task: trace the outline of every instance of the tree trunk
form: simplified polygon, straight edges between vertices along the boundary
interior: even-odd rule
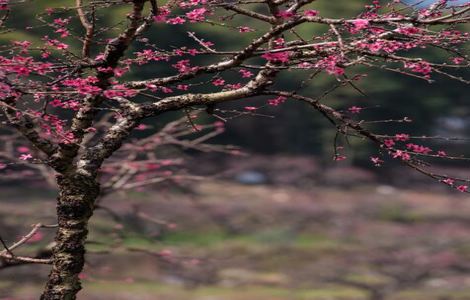
[[[64,176],[60,175],[57,180],[59,188],[59,195],[57,201],[58,228],[55,239],[56,244],[53,249],[53,258],[52,269],[49,275],[47,283],[40,300],[71,300],[76,299],[76,295],[81,288],[79,275],[83,268],[85,249],[84,245],[88,232],[87,227],[89,218],[91,217],[95,200],[99,194],[99,185],[94,177],[92,178],[78,174]]]

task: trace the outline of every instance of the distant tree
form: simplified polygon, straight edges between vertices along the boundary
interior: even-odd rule
[[[6,245],[0,256],[11,261],[52,264],[52,268],[41,299],[74,299],[81,288],[79,275],[83,268],[88,222],[96,206],[96,200],[115,178],[104,175],[108,170],[120,177],[121,166],[131,169],[135,161],[147,156],[149,150],[135,142],[135,130],[141,128],[150,119],[171,111],[182,111],[188,115],[188,126],[198,131],[197,122],[190,117],[194,111],[203,111],[222,122],[241,115],[262,115],[262,107],[246,105],[243,111],[223,111],[216,104],[229,101],[244,101],[256,97],[265,97],[268,106],[281,106],[287,100],[305,103],[333,124],[337,130],[337,137],[342,135],[366,139],[377,145],[380,154],[370,158],[375,166],[382,163],[381,155],[389,155],[421,173],[463,192],[467,192],[466,180],[438,174],[428,170],[422,158],[462,159],[408,141],[415,138],[403,133],[388,136],[372,133],[365,122],[354,117],[365,108],[353,106],[342,112],[320,102],[329,93],[343,86],[349,86],[363,93],[356,83],[365,77],[368,68],[377,68],[429,81],[435,73],[468,83],[451,71],[469,66],[468,58],[459,50],[470,37],[457,26],[469,21],[469,5],[445,9],[447,0],[426,10],[403,9],[396,0],[382,6],[379,1],[372,1],[359,16],[328,18],[310,7],[321,0],[288,0],[232,1],[206,0],[172,1],[160,6],[155,0],[111,0],[89,1],[77,0],[70,7],[50,8],[38,15],[36,25],[28,24],[26,29],[34,35],[36,26],[50,28],[48,35],[40,35],[31,40],[17,40],[9,27],[10,22],[28,1],[0,0],[0,24],[5,35],[0,57],[0,104],[3,111],[2,126],[16,129],[31,145],[26,145],[15,139],[13,144],[18,160],[53,170],[59,194],[57,200],[57,232],[51,258],[18,257],[12,251],[34,236],[44,225],[38,224],[31,233],[12,245]],[[205,32],[216,25],[227,34],[248,42],[241,48],[213,44]],[[312,88],[318,74],[328,74],[337,81],[318,98],[305,97],[302,92]],[[185,45],[160,45],[158,32],[173,32],[180,26],[185,26],[187,37]],[[445,53],[443,61],[430,62],[421,58],[422,49],[439,48]],[[126,18],[117,24],[106,24],[106,16],[117,12],[116,7],[129,10]],[[283,89],[282,77],[299,76],[298,88]],[[152,77],[140,80],[133,79],[145,65],[153,67]],[[322,34],[311,36],[299,33],[298,29],[309,26],[324,29]],[[345,160],[338,137],[334,145],[334,160]],[[121,160],[113,169],[104,165],[112,156]],[[82,42],[81,50],[76,52],[72,46],[74,38]],[[0,166],[4,170],[14,167],[6,159]],[[146,33],[154,25],[159,29],[152,35]],[[121,150],[131,149],[130,155],[119,155]],[[253,128],[253,135],[263,128]],[[124,144],[132,137],[133,144]]]

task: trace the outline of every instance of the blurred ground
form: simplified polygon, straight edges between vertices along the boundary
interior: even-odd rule
[[[399,190],[389,186],[369,184],[348,188],[320,187],[295,187],[291,185],[246,185],[226,180],[196,183],[191,189],[164,188],[125,193],[104,199],[101,203],[113,211],[97,210],[90,228],[88,263],[82,276],[84,288],[78,299],[242,300],[281,300],[374,299],[433,300],[470,299],[470,199],[462,194],[419,190]],[[53,223],[54,193],[40,188],[22,190],[2,187],[0,214],[0,227],[4,238],[11,240],[28,231],[27,224],[38,222]],[[47,275],[48,267],[23,266],[0,270],[0,299],[37,299]],[[46,245],[53,232],[46,232],[45,236],[30,244],[26,252],[33,253]]]

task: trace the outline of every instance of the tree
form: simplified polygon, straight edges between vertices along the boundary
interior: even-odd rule
[[[1,255],[9,260],[33,263],[51,263],[52,269],[41,299],[75,299],[80,287],[79,275],[83,267],[88,223],[96,206],[96,200],[102,191],[103,164],[114,155],[124,163],[129,162],[129,156],[119,154],[124,144],[145,121],[171,111],[182,111],[190,115],[192,111],[203,110],[223,122],[237,115],[259,115],[263,107],[247,106],[240,112],[224,111],[216,106],[220,103],[264,96],[267,105],[280,106],[287,100],[302,102],[318,112],[335,126],[339,136],[354,136],[368,140],[377,145],[381,155],[389,155],[421,173],[463,191],[467,191],[466,180],[437,174],[428,170],[422,162],[424,158],[463,159],[416,144],[406,142],[413,137],[400,133],[393,137],[372,133],[365,122],[353,117],[364,108],[353,106],[345,110],[337,110],[320,102],[329,93],[343,86],[349,86],[364,94],[357,84],[371,68],[378,68],[429,81],[436,73],[463,82],[469,82],[450,71],[469,66],[467,57],[459,51],[468,39],[468,34],[458,29],[458,24],[468,22],[470,7],[460,6],[445,10],[446,0],[426,10],[415,11],[397,6],[397,0],[383,6],[377,1],[372,1],[359,16],[326,17],[312,7],[317,0],[275,0],[226,2],[215,0],[172,1],[160,6],[155,0],[89,1],[76,0],[73,6],[48,10],[38,16],[38,23],[50,29],[47,34],[39,34],[34,41],[20,41],[11,36],[2,47],[0,76],[1,82],[0,102],[3,112],[3,125],[20,133],[37,152],[33,154],[26,145],[18,154],[19,160],[54,170],[59,194],[57,200],[57,231],[51,259],[17,257],[12,251],[36,232],[42,225],[36,226],[31,234],[11,246],[6,245]],[[240,49],[234,49],[229,45],[214,45],[205,33],[213,26],[218,26],[226,34],[237,34],[247,43]],[[304,93],[317,78],[326,74],[337,82],[315,99]],[[0,7],[2,13],[1,25],[7,35],[9,22],[23,3],[3,0]],[[186,31],[186,45],[159,45],[158,39],[160,32],[179,33]],[[445,61],[429,62],[421,57],[426,48],[439,48],[445,53]],[[106,25],[106,16],[117,12],[116,7],[128,11],[126,19],[118,24]],[[286,76],[298,76],[298,88],[285,89],[281,81]],[[140,80],[134,78],[144,66],[152,67],[152,77]],[[345,159],[335,138],[335,160]],[[81,51],[74,51],[72,37],[82,42]],[[313,27],[323,32],[312,37],[308,29]],[[374,155],[372,162],[378,166],[383,161]],[[134,149],[135,158],[143,154]],[[195,131],[199,130],[191,119]],[[3,170],[10,165],[2,164]]]

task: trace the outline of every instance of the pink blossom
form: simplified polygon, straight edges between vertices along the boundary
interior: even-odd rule
[[[215,121],[213,124],[215,127],[219,129],[222,128],[222,129],[225,128],[225,123],[221,121]]]
[[[285,39],[281,37],[282,38],[278,38],[273,41],[275,45],[279,47],[284,46],[285,42]]]
[[[319,61],[315,64],[315,67],[323,69],[325,69],[328,74],[339,76],[344,74],[344,68],[340,67],[339,64],[341,60],[340,56],[335,55],[331,55]]]
[[[395,140],[398,141],[404,141],[402,142],[409,140],[409,135],[407,134],[396,134],[395,136]]]
[[[19,67],[15,66],[12,68],[12,72],[13,71],[19,76],[27,76],[31,73],[29,69],[25,67]]]
[[[245,110],[250,111],[254,111],[258,109],[259,108],[251,106],[248,106],[244,107]]]
[[[27,241],[27,243],[33,243],[38,242],[42,240],[43,240],[44,236],[44,234],[42,232],[38,231],[32,235]]]
[[[420,145],[417,145],[412,143],[407,143],[409,144],[406,144],[407,149],[409,149],[414,152],[424,154],[428,154],[433,151],[432,150],[431,148]]]
[[[161,167],[161,165],[156,163],[147,163],[145,166],[146,169],[149,170],[153,170],[160,169]]]
[[[16,46],[19,46],[24,49],[26,49],[31,46],[32,43],[29,41],[15,41],[12,43]]]
[[[95,81],[95,77],[90,76],[84,79],[80,78],[71,79],[67,79],[62,81],[62,85],[69,87],[73,87],[77,89],[77,90],[80,94],[89,95],[87,94],[96,95],[98,94],[102,91],[99,87],[92,85]]]
[[[287,100],[287,98],[283,96],[279,96],[273,99],[270,99],[267,101],[269,105],[276,106],[277,106],[283,103]]]
[[[237,83],[235,84],[227,84],[226,83],[225,88],[230,89],[238,89],[242,87],[242,84],[241,83]]]
[[[401,150],[396,150],[392,155],[393,158],[402,158],[400,159],[407,161],[405,160],[410,160],[410,158],[411,158],[409,154]]]
[[[242,78],[248,78],[254,75],[253,74],[251,71],[244,69],[240,69],[239,72],[241,74]]]
[[[154,92],[158,90],[158,86],[154,84],[148,83],[147,85],[146,83],[146,88],[149,89],[149,90]]]
[[[378,166],[382,166],[381,165],[384,161],[382,160],[378,157],[370,157],[370,159],[374,165],[378,167]]]
[[[286,63],[289,61],[290,53],[291,52],[284,52],[270,53],[270,52],[262,55],[261,57],[271,62],[275,62]]]
[[[218,78],[214,80],[213,79],[212,84],[215,86],[223,86],[225,84],[225,80],[221,79],[222,78]]]
[[[187,52],[189,55],[194,56],[200,52],[196,49],[188,49]],[[211,42],[208,42],[204,43],[204,44],[208,45],[206,44]]]
[[[395,144],[395,142],[391,139],[385,139],[384,141],[384,145],[388,148],[390,148],[394,146]]]
[[[63,104],[60,99],[54,99],[48,103],[53,107],[62,107]]]
[[[453,59],[452,57],[452,62],[455,64],[462,64],[465,60],[464,58],[460,57],[454,57]]]
[[[468,186],[466,185],[459,185],[458,187],[457,185],[457,190],[459,190],[461,192],[467,192],[468,190]]]
[[[173,93],[173,90],[171,88],[167,87],[161,87],[162,92],[166,94]]]
[[[450,178],[445,178],[447,179],[442,180],[442,182],[449,185],[453,185],[455,181],[456,180],[454,180]]]
[[[48,39],[46,42],[47,45],[50,46],[54,47],[59,50],[65,50],[69,48],[69,45],[66,44],[59,41],[55,39]]]
[[[114,68],[113,72],[116,77],[120,77],[124,75],[127,71],[127,69],[122,69],[124,68],[115,67],[117,68]]]
[[[30,151],[30,148],[25,146],[20,146],[15,149],[20,153],[26,153]]]
[[[98,67],[97,70],[102,73],[113,73],[113,68],[111,67]]]
[[[144,130],[148,129],[148,126],[144,124],[140,124],[134,129],[139,130]]]
[[[70,34],[68,30],[64,28],[60,28],[55,31],[55,32],[61,35],[59,36],[62,38],[63,38],[67,37]]]
[[[354,29],[351,31],[356,32],[365,29],[369,27],[369,20],[363,19],[357,19],[350,22],[354,25]]]
[[[167,61],[171,58],[166,54],[164,54],[160,52],[151,50],[150,49],[146,49],[144,50],[136,53],[139,60],[137,63],[140,65],[144,64],[150,61]]]
[[[335,155],[333,158],[334,161],[342,161],[347,159],[347,157],[343,155]]]
[[[202,44],[207,47],[210,47],[214,45],[214,43],[209,41],[204,41]]]
[[[10,1],[8,0],[0,0],[0,10],[7,10],[9,9],[8,5]]]
[[[176,88],[179,90],[186,91],[189,89],[189,85],[185,84],[178,84]]]
[[[288,11],[284,10],[286,11],[281,11],[275,16],[283,19],[288,19],[294,17],[295,15],[295,13],[291,11]]]
[[[405,63],[405,68],[410,69],[414,72],[424,74],[422,75],[427,75],[431,73],[432,72],[432,68],[430,64],[428,62],[424,61],[419,61],[421,62],[413,63]]]
[[[171,66],[175,68],[181,73],[188,73],[197,69],[197,67],[190,67],[190,61],[188,60],[181,60]]]
[[[318,15],[318,11],[316,10],[305,10],[304,13],[304,15],[310,17],[314,17]]]
[[[69,108],[73,110],[78,110],[79,108],[80,103],[78,101],[72,100],[70,102],[69,100],[66,104],[65,103],[63,107],[65,108]]]
[[[154,21],[158,23],[161,22],[165,22],[167,17],[170,13],[170,10],[167,8],[163,6],[164,7],[159,7],[158,13],[159,13],[158,15],[154,16]]]
[[[418,34],[422,32],[422,29],[412,26],[408,26],[406,27],[402,27],[395,30],[401,34],[408,35]]]
[[[355,106],[351,106],[353,107],[348,108],[348,111],[354,114],[360,113],[361,112],[363,108]]]
[[[186,13],[186,16],[190,22],[200,22],[204,21],[205,17],[203,16],[207,13],[207,9],[205,8],[198,8]]]
[[[69,24],[70,20],[71,19],[67,19],[57,18],[53,20],[53,23],[60,26],[65,26]]]
[[[104,91],[103,95],[107,98],[111,99],[115,97],[122,96],[120,92],[113,90],[107,90],[105,91]]]
[[[33,157],[32,155],[28,153],[29,154],[21,154],[19,158],[20,160],[24,160],[25,161],[32,158]]]
[[[104,54],[98,54],[95,58],[96,61],[100,61],[104,60],[105,56],[104,58]]]
[[[177,17],[169,19],[165,22],[168,24],[174,25],[181,24],[185,23],[187,21],[184,18],[180,17]]]
[[[247,26],[241,26],[239,27],[238,28],[239,32],[242,33],[251,32],[255,30]]]
[[[448,154],[444,151],[441,150],[437,152],[437,155],[441,157],[446,157],[447,155]]]
[[[61,138],[61,143],[66,144],[71,144],[75,142],[76,142],[74,134],[71,132],[66,132],[65,134],[64,132],[62,139]]]

